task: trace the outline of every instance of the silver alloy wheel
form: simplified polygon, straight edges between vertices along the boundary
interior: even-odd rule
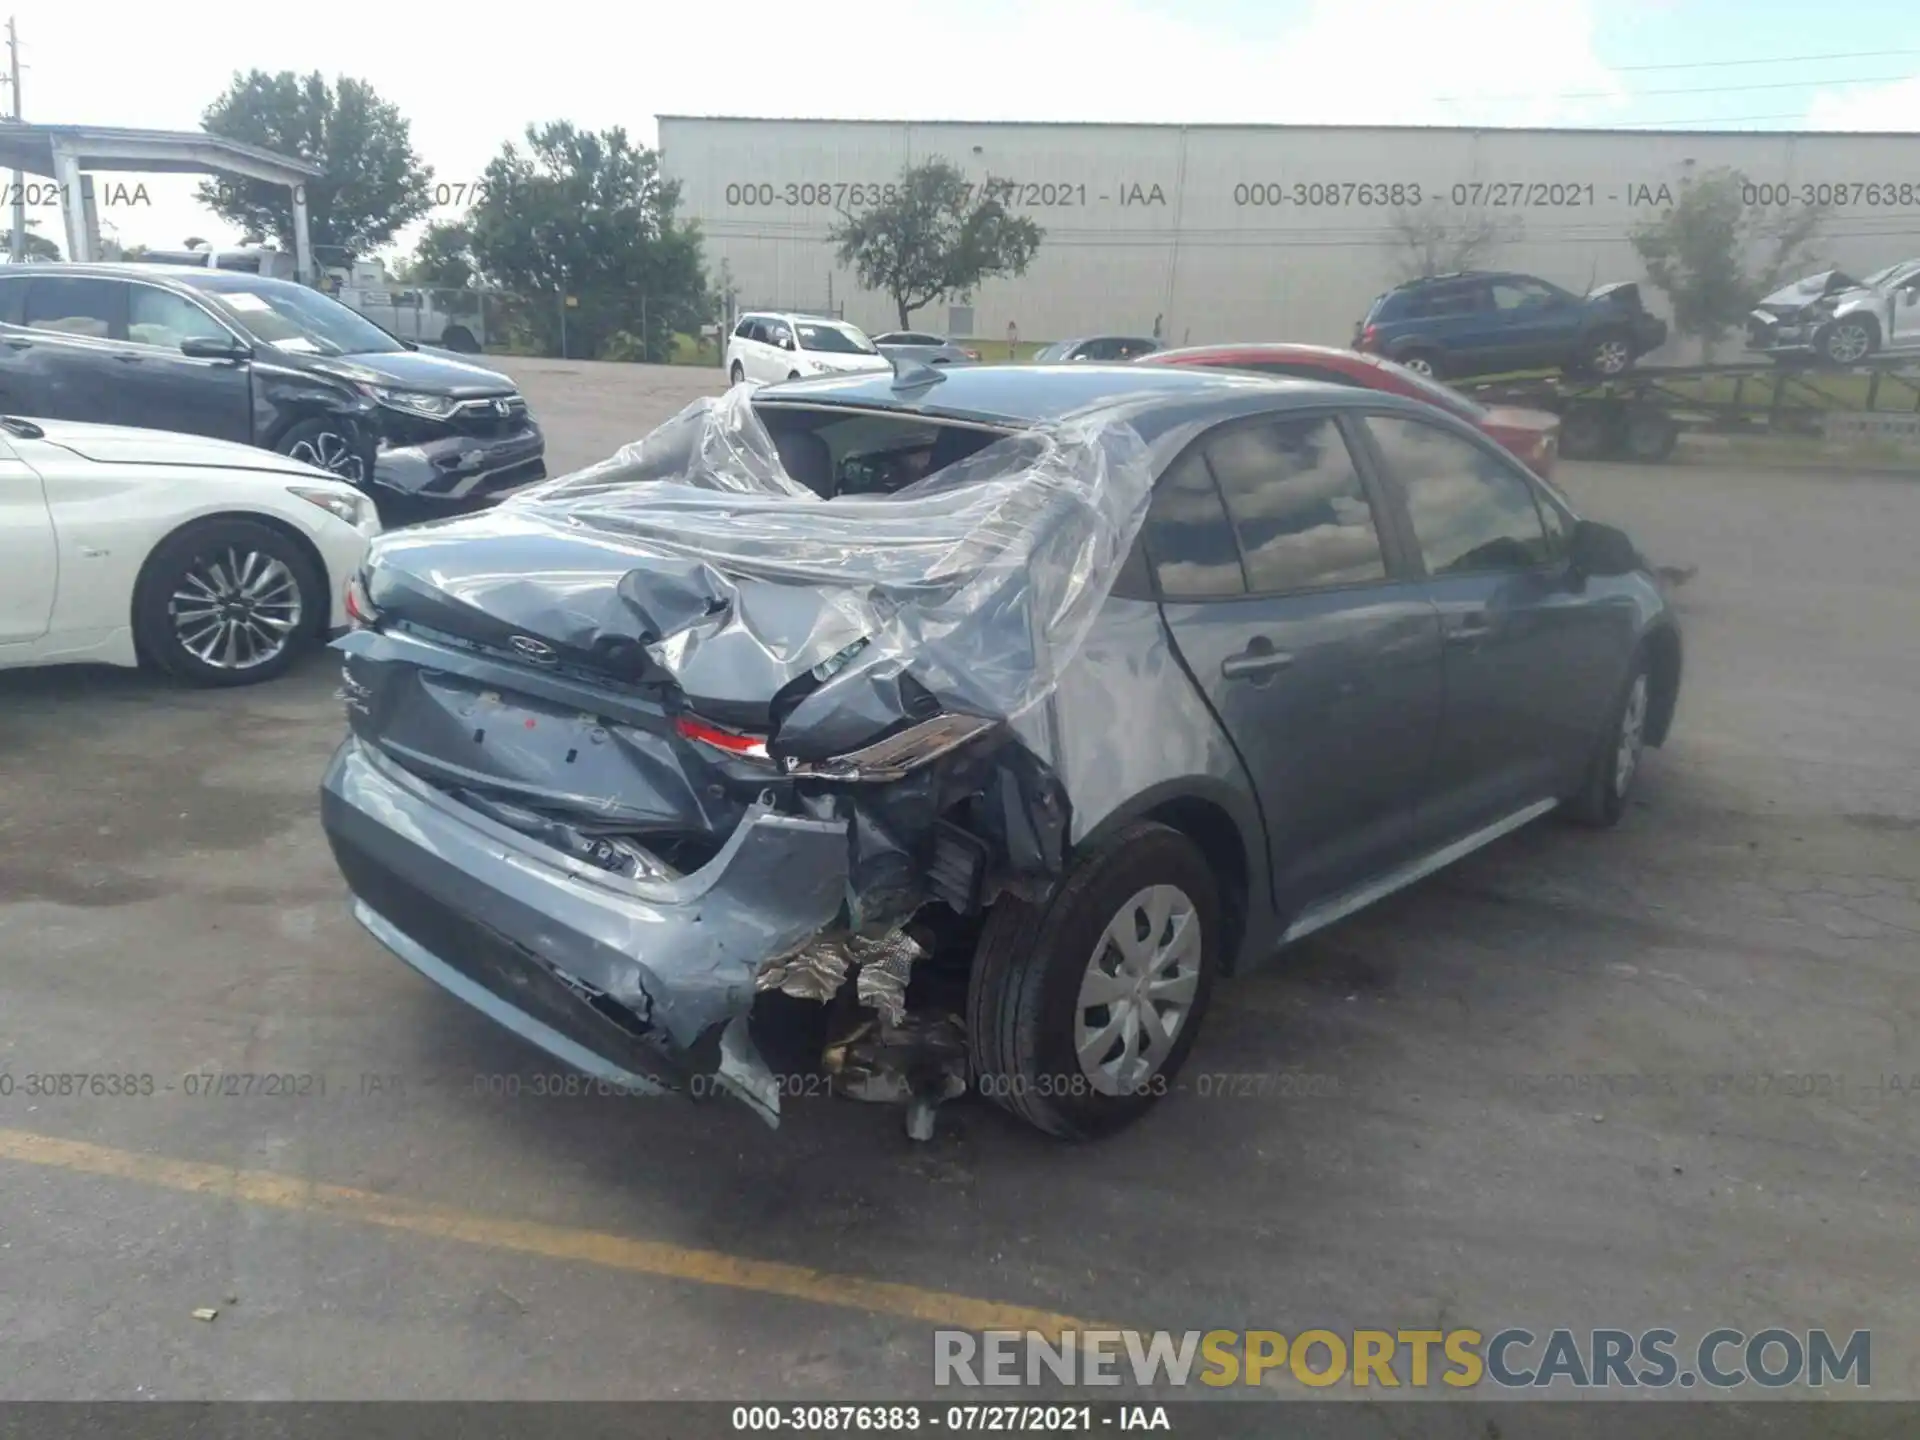
[[[1626,341],[1615,338],[1601,341],[1594,349],[1592,359],[1594,369],[1602,375],[1613,375],[1623,373],[1631,362],[1631,355]]]
[[[1098,1094],[1125,1095],[1139,1093],[1165,1063],[1192,1008],[1198,989],[1202,951],[1201,923],[1191,898],[1177,886],[1162,884],[1142,889],[1123,905],[1107,925],[1088,962],[1075,1007],[1074,1047],[1083,1073]]]
[[[1628,695],[1621,720],[1614,766],[1614,789],[1616,797],[1625,798],[1641,757],[1649,696],[1648,676],[1644,673],[1636,675]]]
[[[298,579],[285,562],[259,551],[228,546],[224,550],[196,557],[170,598],[169,612],[178,641],[189,654],[216,670],[242,671],[256,668],[277,658],[299,632],[304,612]]]
[[[1850,320],[1837,325],[1829,332],[1825,347],[1829,359],[1839,364],[1852,364],[1864,359],[1871,348],[1871,336],[1865,323],[1858,320]]]
[[[1415,374],[1431,378],[1434,374],[1434,365],[1426,356],[1415,355],[1400,361],[1403,367]]]
[[[347,437],[336,432],[323,430],[311,438],[297,441],[287,451],[288,457],[324,470],[354,484],[360,483],[364,478],[364,462]]]

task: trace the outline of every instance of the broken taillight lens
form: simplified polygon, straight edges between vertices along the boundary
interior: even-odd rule
[[[726,730],[691,717],[682,716],[675,721],[676,730],[682,737],[711,747],[733,756],[749,759],[764,760],[769,758],[765,737]]]
[[[361,576],[357,574],[349,578],[344,593],[344,609],[351,628],[370,628],[378,621],[379,613],[369,599]]]

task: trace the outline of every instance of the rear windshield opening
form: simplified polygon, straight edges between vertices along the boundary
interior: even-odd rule
[[[908,416],[893,416],[774,405],[756,406],[757,415],[770,432],[788,475],[827,499],[839,495],[881,495],[894,493],[980,451],[1003,437],[999,432]]]

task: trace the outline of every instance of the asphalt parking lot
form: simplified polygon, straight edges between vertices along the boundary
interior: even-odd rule
[[[1152,1328],[1622,1327],[1874,1330],[1874,1394],[1920,1397],[1920,1291],[1912,1283],[1920,1142],[1920,485],[1907,478],[1597,466],[1569,467],[1565,487],[1592,516],[1626,525],[1658,560],[1699,566],[1680,596],[1690,654],[1676,729],[1620,830],[1598,836],[1543,822],[1310,941],[1219,995],[1181,1094],[1115,1141],[1065,1149],[972,1102],[949,1107],[931,1144],[911,1145],[891,1109],[802,1099],[777,1134],[736,1105],[496,1094],[554,1067],[388,957],[353,924],[317,822],[315,784],[343,725],[328,656],[257,690],[201,695],[118,671],[70,670],[0,675],[0,1068],[17,1081],[0,1099],[0,1398],[866,1398],[931,1395],[932,1327],[1023,1325],[1041,1315]],[[513,361],[562,468],[606,455],[718,381],[718,372]],[[28,1096],[20,1078],[53,1071],[157,1077],[153,1095]],[[187,1076],[208,1072],[279,1077],[288,1094],[188,1094]]]

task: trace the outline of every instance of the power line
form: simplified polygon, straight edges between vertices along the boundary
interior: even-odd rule
[[[1790,56],[1767,59],[1750,59],[1691,62],[1672,62],[1607,67],[1617,72],[1635,73],[1675,70],[1708,69],[1761,66],[1794,63],[1816,63],[1841,60],[1876,59],[1920,55],[1920,49],[1887,49],[1872,51]]]

